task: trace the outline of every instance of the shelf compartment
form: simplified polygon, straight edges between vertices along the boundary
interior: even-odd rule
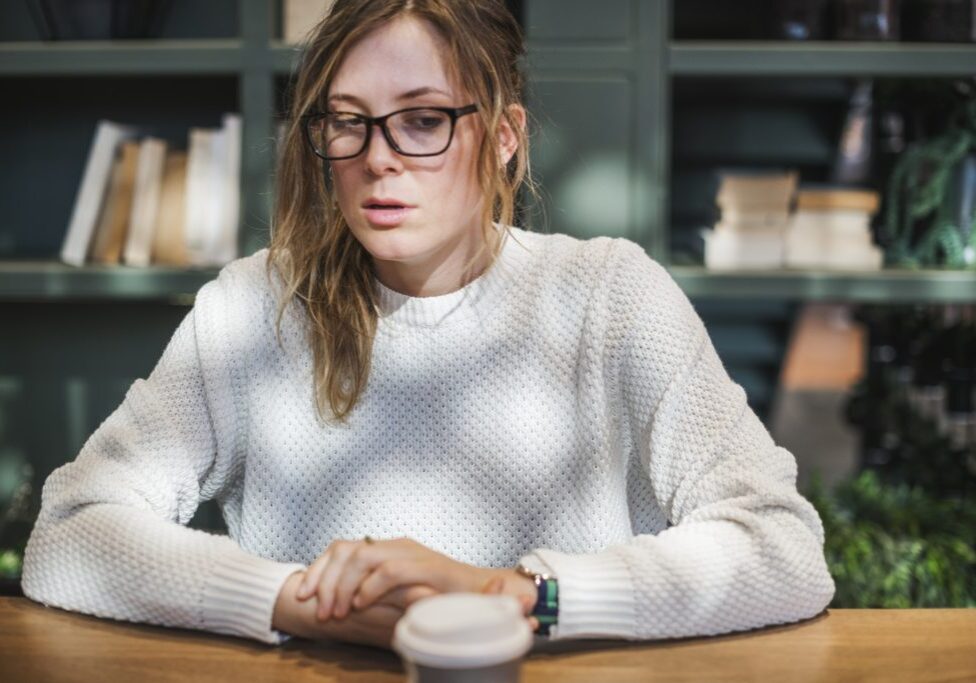
[[[712,271],[700,266],[686,266],[672,265],[667,267],[674,279],[690,298],[728,298],[780,300],[827,301],[831,300],[868,303],[909,303],[913,302],[968,303],[976,302],[976,271],[954,270],[922,270],[914,271],[889,269],[876,272],[813,271],[783,270]]]
[[[77,300],[167,300],[176,303],[190,303],[201,286],[217,276],[219,269],[211,268],[189,269],[160,266],[142,268],[106,265],[92,265],[76,267],[54,261],[0,261],[0,300],[33,300],[54,301]]]
[[[28,42],[0,43],[0,76],[86,76],[131,74],[148,75],[193,74],[239,74],[245,60],[240,39],[173,39],[168,40]]]
[[[680,76],[714,76],[799,75],[822,76],[972,76],[976,71],[976,44],[952,44],[816,41],[797,43],[777,41],[673,41],[668,49],[670,73]]]

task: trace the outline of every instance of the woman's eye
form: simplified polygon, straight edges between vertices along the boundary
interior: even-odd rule
[[[360,126],[361,122],[358,118],[352,117],[331,117],[329,122],[330,127],[336,130],[348,130]]]
[[[444,119],[442,117],[430,116],[415,116],[408,119],[408,125],[413,128],[419,130],[434,130],[444,123]]]

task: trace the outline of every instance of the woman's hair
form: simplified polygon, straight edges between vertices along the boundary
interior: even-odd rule
[[[327,93],[342,61],[357,41],[393,18],[409,16],[427,20],[444,40],[448,75],[476,101],[485,135],[478,151],[477,176],[484,200],[481,220],[484,243],[472,261],[492,242],[492,263],[503,240],[489,240],[494,221],[506,228],[513,220],[516,193],[522,185],[536,195],[529,168],[528,135],[507,107],[520,102],[524,83],[519,61],[524,53],[523,33],[502,0],[336,0],[328,16],[310,33],[290,95],[289,118],[277,164],[272,234],[267,263],[269,276],[274,268],[286,287],[277,311],[276,334],[280,343],[281,317],[292,298],[307,312],[308,335],[314,358],[314,393],[317,413],[324,418],[328,407],[334,418],[344,422],[366,387],[378,314],[372,258],[353,234],[341,212],[331,179],[324,176],[325,166],[306,143],[301,116],[324,109]],[[502,167],[496,142],[503,118],[516,134],[518,145],[513,157]]]

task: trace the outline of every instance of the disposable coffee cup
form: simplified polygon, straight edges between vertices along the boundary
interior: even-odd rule
[[[401,657],[407,671],[409,683],[519,683],[522,660],[533,644],[533,634],[515,596],[471,593],[446,593],[425,598],[412,604],[396,624],[392,646]]]

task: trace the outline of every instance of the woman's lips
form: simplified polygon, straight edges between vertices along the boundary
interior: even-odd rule
[[[379,226],[390,227],[397,226],[405,220],[408,214],[415,207],[409,207],[404,206],[400,207],[379,208],[375,207],[364,207],[364,212],[367,219],[370,223]]]

